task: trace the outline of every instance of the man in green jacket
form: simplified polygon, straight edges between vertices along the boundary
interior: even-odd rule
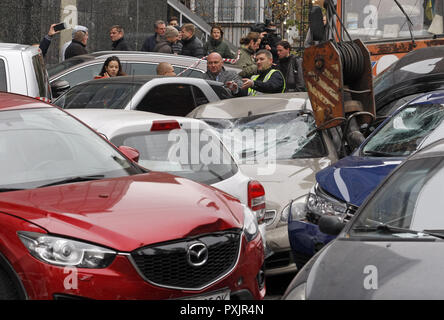
[[[242,70],[238,75],[244,78],[249,78],[257,73],[257,66],[255,62],[254,54],[258,50],[261,41],[260,34],[256,32],[250,32],[247,36],[242,38],[240,42],[241,46],[240,51],[240,55],[239,59],[235,65],[241,68]]]

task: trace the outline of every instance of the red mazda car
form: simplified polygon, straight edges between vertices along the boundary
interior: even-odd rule
[[[136,164],[137,152],[124,147],[116,148],[91,129],[62,110],[48,104],[24,96],[0,93],[0,299],[175,299],[179,298],[202,299],[262,299],[266,293],[263,273],[264,251],[255,216],[237,200],[216,189],[164,173],[150,172]]]

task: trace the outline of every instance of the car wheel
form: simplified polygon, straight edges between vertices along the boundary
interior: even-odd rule
[[[14,282],[11,278],[4,270],[0,268],[0,300],[17,300],[21,299],[20,295]]]

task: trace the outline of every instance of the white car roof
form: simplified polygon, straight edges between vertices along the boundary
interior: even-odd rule
[[[211,127],[201,120],[174,116],[169,116],[153,113],[133,110],[101,109],[66,109],[66,111],[87,124],[94,129],[110,138],[118,133],[127,132],[133,127],[147,126],[149,130],[148,124],[150,124],[156,120],[177,120],[183,127],[188,128],[194,123],[200,129],[208,129],[212,130]]]
[[[263,95],[233,98],[210,103],[198,107],[189,114],[188,116],[195,118],[224,119],[230,119],[285,111],[302,110],[312,111],[311,105],[307,92],[300,92],[296,93],[270,94]]]

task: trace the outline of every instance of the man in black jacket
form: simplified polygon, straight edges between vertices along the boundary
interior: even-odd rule
[[[115,25],[110,28],[110,38],[112,42],[112,50],[115,51],[130,51],[130,49],[125,39],[124,38],[124,30],[122,26],[119,25]]]
[[[250,79],[242,78],[243,86],[241,87],[243,95],[255,96],[259,94],[270,93],[281,93],[285,92],[286,85],[284,77],[281,72],[277,69],[273,68],[273,57],[271,52],[267,50],[263,49],[256,52],[256,61],[257,67],[259,74],[254,76]]]
[[[72,57],[85,54],[89,53],[86,49],[86,45],[88,40],[88,32],[81,31],[77,31],[74,36],[72,42],[68,47],[65,52],[65,59],[68,59]]]
[[[141,49],[141,51],[149,52],[153,52],[154,48],[157,44],[158,43],[165,40],[164,35],[166,30],[166,26],[164,21],[162,20],[157,20],[154,24],[154,28],[155,32],[154,35],[150,36],[145,40]]]
[[[286,92],[298,92],[305,91],[305,87],[303,75],[302,62],[302,58],[295,56],[290,53],[291,47],[288,41],[282,40],[277,45],[277,52],[279,59],[277,65],[278,69],[282,72],[286,81]]]
[[[202,41],[195,37],[195,27],[192,23],[187,23],[182,26],[181,31],[182,36],[182,40],[181,40],[183,45],[181,54],[194,57],[201,58],[205,55]]]

